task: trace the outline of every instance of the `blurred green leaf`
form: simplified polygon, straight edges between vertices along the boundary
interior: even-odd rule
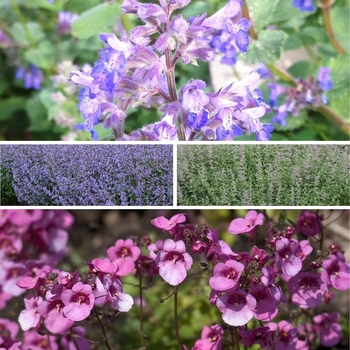
[[[349,20],[350,14],[349,7],[332,7],[331,12],[331,21],[335,36],[343,48],[348,52],[349,52],[350,41],[349,32]]]
[[[17,96],[4,100],[0,101],[0,120],[3,121],[8,119],[12,117],[13,113],[20,110],[24,110],[24,106],[26,99],[25,97]]]
[[[93,8],[81,14],[79,18],[72,22],[72,33],[75,37],[79,39],[83,39],[88,38],[92,36],[97,35],[109,28],[114,23],[120,15],[120,5],[118,4],[111,5],[104,3]]]
[[[17,22],[14,24],[11,29],[11,34],[13,38],[19,45],[24,46],[30,45],[29,39],[28,38],[21,24]],[[26,24],[35,42],[37,43],[42,40],[45,36],[45,35],[41,27],[38,23],[34,22],[27,22]]]
[[[45,40],[39,44],[38,48],[29,50],[25,52],[24,56],[28,61],[29,62],[43,69],[48,69],[52,67],[55,63],[55,49],[51,42]]]
[[[298,129],[302,127],[306,123],[307,119],[307,112],[306,110],[302,110],[298,116],[294,117],[289,115],[286,119],[287,123],[285,127],[279,124],[273,123],[274,129],[274,130],[279,131],[290,131]]]
[[[28,1],[23,1],[22,5],[25,7],[32,9],[35,9],[39,8],[52,11],[57,11],[59,10],[59,6],[60,1],[54,1],[52,4],[50,3],[46,0],[32,0]]]
[[[273,23],[278,23],[286,21],[289,21],[292,17],[293,19],[294,20],[300,18],[304,18],[309,16],[312,15],[312,12],[303,12],[299,10],[299,9],[292,6],[292,1],[287,0],[283,0],[278,2],[272,14],[272,18],[274,19]]]
[[[244,57],[246,62],[251,63],[265,63],[263,64],[271,63],[275,63],[280,57],[283,47],[285,41],[287,37],[287,34],[281,31],[276,30],[276,31],[264,30],[259,33],[259,40],[251,43],[248,48],[248,51]]]
[[[349,55],[341,55],[330,59],[328,65],[331,70],[331,75],[333,86],[331,90],[327,92],[328,99],[334,99],[340,97],[345,93],[349,94]]]
[[[269,0],[249,0],[247,1],[249,9],[250,17],[255,30],[259,31],[264,28],[272,22],[274,18],[273,15],[275,10],[277,6],[281,0],[277,0],[273,1]]]
[[[289,73],[295,78],[301,78],[306,79],[310,74],[310,62],[306,61],[299,61],[292,65],[288,70]]]

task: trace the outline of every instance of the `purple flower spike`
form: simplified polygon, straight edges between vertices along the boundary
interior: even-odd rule
[[[315,323],[314,328],[318,335],[322,345],[327,347],[331,347],[336,345],[340,342],[342,334],[342,329],[339,323],[340,317],[339,312],[332,312],[330,313],[323,313],[314,317],[314,321]]]
[[[330,75],[330,68],[328,67],[320,67],[318,71],[318,82],[320,83],[322,90],[326,91],[331,89],[333,85],[332,82]]]
[[[233,288],[237,283],[240,277],[242,272],[244,269],[244,265],[234,260],[230,260],[225,263],[219,263],[214,267],[213,277],[210,278],[209,283],[212,288],[218,291],[224,291]]]
[[[244,219],[240,218],[233,220],[230,224],[228,231],[229,232],[233,234],[240,234],[247,233],[250,235],[250,239],[252,239],[255,229],[256,225],[263,225],[264,215],[260,213],[259,215],[255,210],[252,210],[247,213],[245,218]]]
[[[186,251],[185,243],[181,240],[176,242],[170,239],[166,239],[164,243],[162,251],[160,250],[156,258],[156,262],[159,269],[159,274],[165,281],[171,285],[175,286],[179,284],[186,278],[187,272],[191,268],[193,261],[190,255]]]
[[[225,294],[218,297],[216,304],[218,308],[222,313],[222,317],[224,321],[228,324],[232,326],[242,326],[248,323],[253,317],[253,310],[255,310],[257,304],[256,300],[252,295],[248,294],[242,290],[229,289],[231,290],[226,291]]]

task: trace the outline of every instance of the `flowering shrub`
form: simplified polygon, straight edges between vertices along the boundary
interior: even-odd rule
[[[12,205],[17,203],[5,202],[13,199],[13,194],[8,190],[11,185],[19,203],[29,205],[123,205],[172,205],[172,145],[9,145],[2,145],[1,149],[2,153],[1,161],[2,175],[1,189],[3,195],[2,204]]]
[[[201,350],[238,348],[241,343],[247,348],[282,349],[316,349],[320,345],[327,347],[336,346],[342,339],[343,329],[348,332],[348,321],[342,321],[338,311],[334,311],[334,294],[341,296],[350,286],[350,266],[334,239],[326,245],[324,217],[318,212],[294,212],[286,225],[281,215],[279,224],[273,223],[265,214],[249,211],[244,219],[235,218],[231,223],[226,238],[234,238],[236,234],[243,234],[241,220],[254,217],[258,220],[248,233],[254,241],[247,251],[233,251],[228,243],[220,237],[217,229],[210,229],[205,225],[185,223],[186,214],[177,214],[168,220],[169,227],[162,227],[169,239],[152,241],[150,236],[136,236],[131,239],[119,239],[102,255],[82,264],[86,266],[80,271],[66,271],[54,266],[45,254],[50,252],[50,245],[40,245],[40,256],[27,245],[21,245],[27,239],[45,233],[59,231],[61,236],[67,238],[65,230],[73,221],[67,212],[27,211],[2,211],[0,227],[6,233],[1,244],[0,265],[14,265],[17,273],[1,274],[2,309],[8,300],[26,294],[17,320],[1,318],[0,347],[7,349],[33,349],[40,344],[40,349],[106,349],[131,348],[156,349],[160,348]],[[63,251],[66,243],[55,234],[50,235],[55,241],[56,251]],[[313,235],[305,236],[302,231],[317,226]],[[192,328],[188,326],[188,316],[195,318]],[[159,217],[154,219],[156,224],[168,219]],[[18,334],[19,326],[23,333],[21,338]],[[14,293],[8,294],[10,284]],[[291,223],[295,217],[298,223]]]
[[[270,145],[266,146],[258,145],[219,145],[215,146],[205,145],[182,146],[178,145],[178,205],[299,205],[336,205],[349,206],[349,188],[350,150],[348,145]]]
[[[5,82],[0,88],[2,115],[0,121],[6,139],[133,140],[231,140],[306,139],[347,140],[349,135],[348,68],[349,37],[347,28],[349,5],[345,0],[296,1],[292,0],[210,0],[166,0],[150,1],[122,0],[90,1],[42,0],[28,1],[8,0],[1,5],[0,24],[0,65],[9,68],[0,72],[0,79]],[[219,86],[212,88],[211,80],[223,69],[208,71],[214,60],[228,66],[240,64],[230,75],[234,75],[234,83],[225,79]],[[283,92],[277,101],[269,98],[269,86],[273,97]],[[242,66],[250,68],[243,74]],[[257,83],[262,83],[258,90]]]

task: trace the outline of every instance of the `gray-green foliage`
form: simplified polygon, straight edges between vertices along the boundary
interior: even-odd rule
[[[223,205],[300,206],[304,205],[323,206],[344,206],[350,204],[350,182],[349,169],[350,165],[349,156],[350,146],[332,145],[185,145],[178,145],[178,205]]]

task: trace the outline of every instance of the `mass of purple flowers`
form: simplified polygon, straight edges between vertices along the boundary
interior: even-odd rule
[[[79,96],[79,108],[85,121],[75,127],[90,132],[93,140],[97,140],[97,134],[93,127],[100,123],[112,129],[116,140],[215,140],[219,141],[230,140],[245,133],[256,133],[256,140],[269,140],[273,128],[272,124],[262,124],[259,119],[270,109],[261,98],[262,94],[259,90],[252,91],[252,86],[261,78],[257,72],[253,72],[243,80],[229,85],[214,93],[206,91],[206,83],[201,80],[192,79],[178,89],[175,80],[175,69],[178,62],[197,65],[197,61],[211,62],[218,55],[224,53],[222,60],[224,64],[234,64],[237,51],[246,52],[249,43],[248,32],[250,24],[246,18],[242,18],[240,0],[229,0],[223,8],[208,18],[206,13],[187,19],[180,14],[172,16],[174,11],[185,8],[191,0],[159,1],[159,5],[151,3],[140,3],[135,0],[123,0],[121,7],[124,14],[133,14],[144,23],[131,30],[129,34],[122,32],[118,37],[114,34],[101,34],[100,38],[105,46],[99,53],[99,59],[89,71],[72,71],[71,81],[82,86]],[[149,108],[157,106],[162,113],[160,121],[147,125],[126,135],[124,131],[124,125],[129,109],[140,106]]]
[[[1,166],[6,169],[19,203],[30,205],[78,205],[83,206],[104,205],[108,206],[119,205],[123,206],[132,205],[172,205],[172,158],[172,145],[2,145]]]
[[[24,298],[24,309],[19,313],[18,322],[23,332],[24,344],[17,340],[18,323],[5,319],[0,319],[0,349],[37,349],[32,345],[43,342],[41,349],[58,349],[58,341],[65,349],[84,350],[90,348],[89,337],[82,326],[84,320],[97,321],[103,334],[101,341],[91,341],[112,350],[111,340],[106,334],[106,324],[102,320],[103,314],[114,315],[128,312],[134,306],[134,298],[123,290],[123,279],[130,275],[137,275],[141,284],[143,279],[153,284],[158,275],[168,284],[174,288],[173,293],[159,302],[163,303],[173,295],[174,299],[174,326],[179,349],[189,349],[182,341],[179,333],[177,296],[181,294],[181,288],[192,280],[204,277],[211,291],[206,297],[207,303],[217,310],[218,317],[213,324],[204,326],[200,339],[193,345],[192,350],[216,350],[236,348],[241,344],[248,348],[255,344],[264,349],[287,350],[315,349],[320,343],[327,348],[337,345],[342,337],[339,312],[320,308],[321,304],[330,304],[334,297],[333,290],[344,291],[350,288],[350,266],[337,244],[333,243],[323,248],[324,232],[323,216],[316,212],[302,211],[295,224],[282,227],[271,222],[264,226],[265,215],[252,210],[245,217],[232,220],[227,231],[233,235],[246,234],[255,242],[259,235],[263,234],[265,243],[258,247],[255,243],[250,251],[234,252],[226,242],[220,239],[218,229],[209,229],[206,225],[188,224],[185,214],[177,214],[169,219],[161,216],[151,221],[153,225],[169,234],[170,238],[154,242],[147,236],[119,239],[107,251],[104,257],[85,262],[87,273],[63,271],[56,267],[57,256],[62,257],[67,241],[66,229],[73,223],[71,215],[63,211],[44,211],[2,210],[0,218],[0,267],[0,308],[4,308],[8,300],[27,292]],[[144,346],[148,338],[142,338]],[[142,301],[140,311],[142,323]]]

